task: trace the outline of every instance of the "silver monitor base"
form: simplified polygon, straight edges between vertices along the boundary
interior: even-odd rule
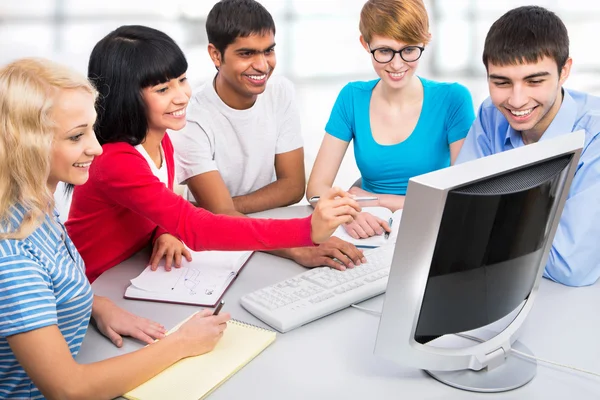
[[[491,371],[484,369],[480,371],[467,370],[451,371],[432,371],[426,370],[427,373],[437,380],[450,386],[464,390],[478,392],[485,392],[490,393],[508,391],[518,388],[526,384],[533,379],[536,373],[537,365],[537,361],[523,358],[511,353],[507,357],[504,363]],[[533,355],[531,351],[525,346],[516,340],[512,345],[514,349],[529,355]]]

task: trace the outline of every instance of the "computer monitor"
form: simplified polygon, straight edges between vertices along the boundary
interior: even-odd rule
[[[485,392],[507,391],[522,386],[535,377],[536,363],[511,354],[511,348],[529,352],[516,339],[537,295],[539,284],[584,142],[584,132],[580,131],[444,169],[410,179],[392,263],[374,353],[404,365],[423,369],[439,381],[466,390]],[[482,341],[458,348],[434,346],[432,341],[488,326],[504,318],[510,320],[502,331]]]

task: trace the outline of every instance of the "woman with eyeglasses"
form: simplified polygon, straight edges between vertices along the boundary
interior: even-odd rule
[[[422,55],[430,39],[428,16],[422,0],[369,0],[363,7],[360,18],[360,42],[371,58],[373,67],[379,78],[371,81],[350,82],[341,90],[326,126],[326,131],[308,183],[307,197],[323,194],[331,187],[349,144],[353,140],[355,158],[362,177],[348,192],[360,196],[377,196],[378,200],[365,205],[382,206],[394,211],[403,207],[408,181],[411,177],[447,167],[454,162],[475,117],[471,95],[465,87],[456,83],[441,83],[418,77],[416,73]],[[386,222],[366,212],[362,212],[354,221],[343,226],[353,238],[364,238],[382,233],[389,228]]]

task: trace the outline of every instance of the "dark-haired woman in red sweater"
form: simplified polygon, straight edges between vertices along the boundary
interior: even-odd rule
[[[165,256],[167,265],[178,265],[182,256],[190,257],[183,243],[194,250],[261,250],[307,246],[322,242],[330,236],[338,225],[351,221],[361,208],[344,192],[336,188],[320,201],[311,217],[291,220],[263,220],[216,215],[192,205],[172,191],[174,178],[173,148],[166,129],[179,130],[185,126],[186,109],[191,93],[186,77],[187,62],[181,50],[173,40],[162,32],[142,26],[123,26],[110,33],[94,47],[88,67],[88,76],[100,94],[96,109],[98,115],[95,129],[96,135],[103,148],[103,153],[91,164],[88,183],[75,188],[66,228],[70,236],[84,260],[88,277],[92,282],[103,272],[128,258],[150,243],[154,246],[152,263]]]

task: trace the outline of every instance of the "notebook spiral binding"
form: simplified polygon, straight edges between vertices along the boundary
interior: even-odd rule
[[[252,324],[236,319],[233,319],[233,318],[228,321],[235,324],[247,326],[258,330],[276,333],[274,330],[269,329],[265,328]]]

